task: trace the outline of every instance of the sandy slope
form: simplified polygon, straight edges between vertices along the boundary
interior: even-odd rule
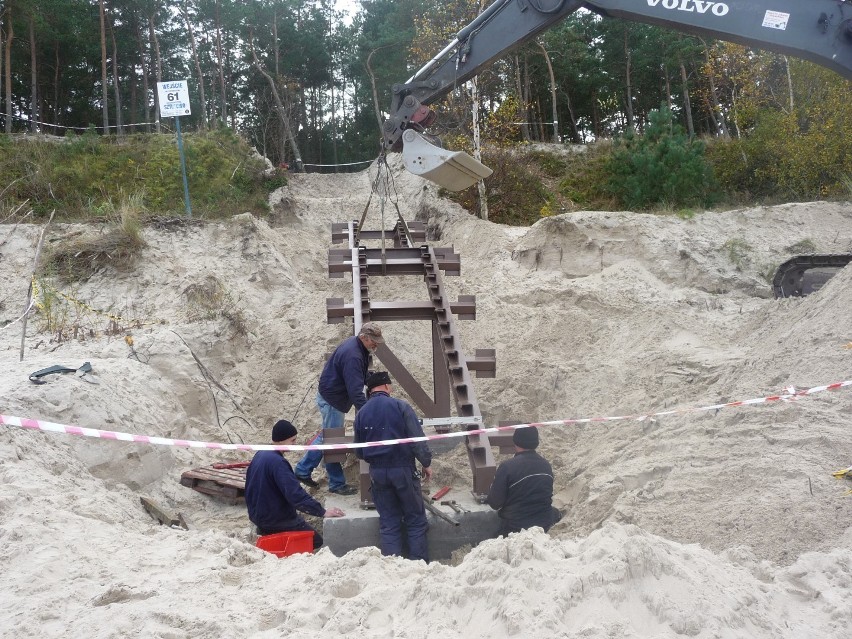
[[[383,558],[372,548],[337,559],[327,551],[280,562],[247,544],[249,528],[245,512],[179,486],[180,472],[192,466],[248,456],[143,446],[0,427],[0,575],[0,635],[12,637],[209,637],[213,636],[508,637],[842,637],[852,625],[852,500],[830,472],[851,465],[852,388],[789,402],[661,417],[546,428],[541,449],[557,471],[557,501],[571,512],[548,536],[538,531],[484,543],[453,566]],[[498,378],[475,381],[485,419],[549,420],[649,413],[757,397],[852,378],[852,271],[846,269],[817,294],[801,300],[773,301],[765,275],[805,239],[824,252],[852,252],[852,208],[848,204],[810,203],[700,215],[690,220],[634,214],[586,212],[543,220],[529,229],[503,227],[472,218],[444,202],[418,178],[396,173],[393,194],[406,217],[426,221],[432,243],[454,246],[462,257],[462,276],[444,279],[452,295],[476,294],[478,320],[460,323],[466,349],[497,348]],[[79,327],[78,339],[57,342],[39,314],[30,318],[23,362],[19,362],[20,323],[0,330],[4,369],[0,376],[0,413],[96,428],[211,441],[265,442],[272,420],[295,415],[305,434],[319,424],[311,389],[325,353],[346,335],[346,326],[325,324],[325,298],[351,298],[351,282],[325,275],[331,222],[359,217],[368,201],[372,174],[294,176],[291,186],[278,192],[269,222],[242,215],[226,222],[175,229],[145,229],[146,248],[132,272],[107,271],[63,290],[91,306],[143,324],[132,330],[136,359],[121,335],[106,335],[107,319],[72,306],[64,323]],[[20,315],[39,227],[0,227],[0,321]],[[385,327],[390,341],[410,368],[427,374],[428,330],[397,324]],[[101,383],[95,386],[65,374],[37,387],[27,380],[29,372],[57,363],[76,366],[90,360]],[[160,528],[138,505],[143,493],[186,515],[189,532]],[[372,299],[418,299],[419,278],[404,278],[375,285]],[[435,462],[439,482],[470,474],[458,448]],[[382,212],[373,198],[367,224],[378,228]],[[57,226],[47,232],[51,241],[81,229]],[[215,310],[199,302],[199,289],[214,294]],[[205,380],[193,354],[223,389]],[[395,213],[388,201],[383,215],[389,227]]]

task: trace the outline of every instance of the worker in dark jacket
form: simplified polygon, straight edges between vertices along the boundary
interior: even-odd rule
[[[501,536],[538,525],[546,531],[562,517],[562,513],[552,506],[553,485],[554,481],[551,465],[535,451],[539,444],[539,434],[537,428],[523,427],[515,430],[513,436],[516,453],[512,459],[504,462],[498,467],[487,500],[490,507],[497,510],[501,523]]]
[[[384,445],[356,449],[357,456],[368,463],[372,487],[372,498],[379,516],[381,554],[403,556],[403,524],[405,528],[408,544],[408,558],[428,561],[427,521],[416,460],[422,465],[422,474],[428,482],[432,475],[430,449],[425,442]],[[391,398],[391,379],[386,371],[372,373],[366,380],[369,398],[365,405],[356,415],[354,427],[354,442],[361,443],[424,436],[420,423],[410,405],[403,400]]]
[[[364,386],[372,353],[384,342],[381,329],[377,324],[368,322],[362,325],[357,336],[350,337],[340,344],[326,363],[320,377],[316,402],[322,416],[322,429],[339,428],[344,425],[344,416],[354,405],[358,411],[365,405],[367,400],[364,391]],[[299,481],[313,488],[318,487],[318,483],[310,476],[321,461],[323,456],[322,451],[309,451],[296,466],[295,471]],[[358,491],[355,487],[347,485],[341,464],[337,462],[324,464],[329,480],[329,492],[350,496]],[[310,443],[320,445],[323,441],[323,432],[321,431]]]
[[[345,514],[340,508],[326,509],[303,489],[293,472],[291,465],[283,456],[283,451],[257,451],[247,470],[245,488],[245,500],[250,520],[256,525],[258,534],[263,535],[292,531],[314,531],[314,549],[319,548],[323,543],[322,536],[300,516],[297,511],[320,517],[340,517]],[[272,443],[282,445],[290,445],[295,442],[297,430],[288,420],[280,420],[274,426],[272,432]]]

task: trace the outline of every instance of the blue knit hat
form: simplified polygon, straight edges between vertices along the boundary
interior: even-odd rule
[[[513,436],[513,442],[517,447],[529,450],[532,450],[538,447],[539,443],[539,436],[538,429],[533,427],[525,427],[521,428],[515,429]]]
[[[366,379],[365,382],[368,392],[374,388],[379,386],[392,384],[392,381],[388,372],[384,371],[372,372]]]
[[[286,420],[279,420],[274,426],[272,430],[272,442],[280,442],[297,435],[297,430],[293,424]]]

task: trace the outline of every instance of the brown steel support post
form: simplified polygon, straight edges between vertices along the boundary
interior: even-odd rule
[[[434,250],[425,244],[421,249],[421,258],[424,264],[425,280],[431,300],[436,310],[437,335],[441,353],[450,382],[458,414],[464,417],[481,415],[472,381],[455,326],[449,300],[446,298]],[[487,435],[477,434],[466,437],[466,444],[473,477],[473,495],[479,499],[484,499],[489,490],[496,471],[496,464]]]
[[[412,401],[423,413],[427,417],[446,417],[450,409],[449,402],[445,406],[438,406],[390,349],[386,343],[378,347],[376,355],[383,364],[395,382],[406,391]]]
[[[432,321],[432,337],[433,377],[433,384],[435,403],[437,407],[440,407],[435,417],[449,417],[451,408],[450,399],[450,380],[446,362],[444,356],[439,329],[436,321]],[[449,428],[441,429],[436,429],[437,432],[448,432]]]
[[[460,259],[451,247],[436,249],[424,244],[414,248],[412,241],[425,241],[425,225],[416,221],[408,224],[401,218],[392,231],[366,231],[353,222],[332,225],[332,238],[335,243],[349,239],[347,249],[329,249],[329,277],[340,277],[350,271],[352,278],[353,303],[350,308],[337,298],[327,300],[327,316],[330,323],[343,322],[347,316],[353,316],[354,334],[358,334],[363,323],[371,321],[431,320],[433,367],[433,393],[431,398],[385,343],[380,346],[376,355],[422,413],[430,418],[451,417],[451,395],[459,417],[481,416],[470,373],[475,370],[478,376],[494,377],[495,355],[492,349],[478,350],[473,358],[466,360],[454,320],[454,312],[462,319],[475,319],[475,297],[462,295],[454,306],[447,298],[440,275],[441,269],[449,276],[460,275]],[[370,302],[368,280],[369,275],[406,275],[423,274],[429,296],[429,302]],[[473,476],[473,495],[482,500],[490,488],[496,469],[491,443],[485,434],[476,434],[465,439]],[[359,462],[362,507],[372,506],[368,464]],[[328,443],[343,443],[353,439],[340,430],[328,433]],[[325,454],[326,461],[344,461],[346,454],[342,451],[330,451]],[[382,241],[380,249],[367,249],[360,241],[369,239]],[[393,248],[385,248],[387,236],[393,237]]]
[[[365,249],[356,245],[356,222],[350,221],[348,226],[349,244],[352,262],[352,278],[354,298],[353,303],[353,312],[354,334],[358,336],[362,324],[370,321],[369,293],[366,268],[367,261]],[[371,481],[369,475],[369,464],[359,459],[359,495],[362,508],[366,508],[372,506]]]

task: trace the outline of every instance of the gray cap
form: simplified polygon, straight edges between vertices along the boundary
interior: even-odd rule
[[[378,344],[383,344],[385,341],[382,335],[382,328],[376,323],[372,322],[368,322],[363,324],[359,333],[359,336],[364,336],[368,337]]]

